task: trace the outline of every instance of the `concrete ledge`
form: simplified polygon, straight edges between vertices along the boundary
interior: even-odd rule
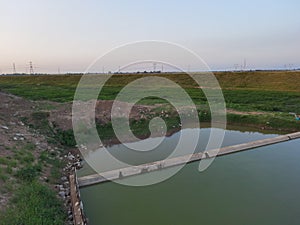
[[[297,133],[293,133],[288,135],[291,139],[295,139],[300,138],[300,132],[295,132]]]
[[[236,145],[225,147],[218,149],[213,149],[208,151],[192,154],[186,155],[164,160],[149,163],[115,170],[104,172],[100,174],[96,174],[78,178],[78,183],[79,187],[82,187],[104,182],[108,181],[127,177],[141,174],[162,169],[180,165],[196,161],[207,158],[211,158],[216,156],[220,156],[224,155],[252,149],[260,147],[278,143],[296,139],[300,137],[300,132],[290,134],[278,136],[277,137],[260,140],[255,141]]]
[[[265,139],[260,140],[247,143],[230,146],[221,148],[217,156],[224,155],[241,151],[243,151],[260,147],[278,143],[283,142],[290,140],[289,136],[287,135],[283,135],[277,137]]]

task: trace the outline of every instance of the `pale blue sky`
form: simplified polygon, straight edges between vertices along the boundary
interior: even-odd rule
[[[300,1],[296,0],[275,1],[257,0],[248,1],[220,0],[203,1],[189,0],[182,1],[134,0],[123,1],[109,0],[105,1],[88,0],[84,1],[80,0],[39,0],[0,0],[0,72],[11,72],[14,61],[18,72],[25,72],[27,62],[32,61],[37,66],[36,70],[40,72],[57,72],[58,66],[62,72],[74,71],[81,72],[97,57],[117,46],[128,42],[144,40],[159,40],[168,41],[180,44],[194,51],[203,58],[212,69],[232,69],[235,64],[242,64],[245,57],[249,68],[281,68],[286,64],[291,64],[295,67],[300,67]],[[197,69],[195,64],[192,69]]]

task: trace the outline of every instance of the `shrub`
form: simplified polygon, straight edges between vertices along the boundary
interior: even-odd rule
[[[29,165],[17,171],[16,176],[17,177],[24,181],[30,182],[34,180],[39,174],[41,170],[41,166],[39,165],[31,166],[33,165]]]

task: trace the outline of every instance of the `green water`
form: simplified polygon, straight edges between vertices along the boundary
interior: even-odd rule
[[[188,164],[178,173],[166,181],[154,185],[143,187],[129,187],[110,182],[88,187],[81,189],[81,196],[83,201],[85,213],[89,219],[91,225],[184,225],[204,224],[215,225],[249,225],[277,225],[300,225],[300,140],[291,141],[225,156],[217,158],[205,172],[198,172],[199,162]],[[274,136],[255,133],[232,131],[227,131],[224,145],[228,145]],[[168,141],[176,140],[176,136],[171,136]]]

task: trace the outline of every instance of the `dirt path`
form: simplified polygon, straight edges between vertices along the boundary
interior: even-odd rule
[[[247,111],[239,111],[232,109],[226,109],[226,112],[230,114],[243,115],[263,115],[268,114],[267,112],[263,112]]]

